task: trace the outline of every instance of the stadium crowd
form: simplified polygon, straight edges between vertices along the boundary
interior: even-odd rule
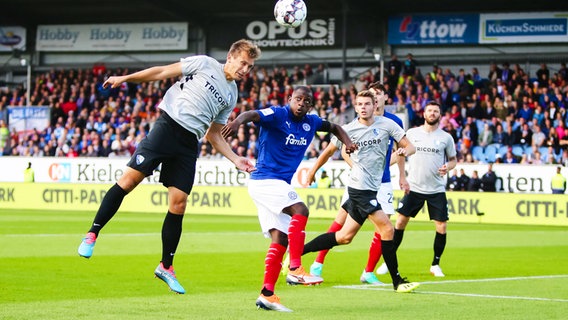
[[[494,163],[555,164],[568,165],[568,129],[566,125],[568,98],[568,70],[564,62],[553,74],[543,62],[535,75],[528,75],[519,64],[512,65],[491,63],[489,72],[484,78],[475,67],[469,73],[461,68],[457,72],[434,65],[430,72],[423,72],[410,53],[403,62],[394,55],[386,65],[383,81],[389,93],[389,105],[395,106],[397,112],[407,112],[410,128],[423,124],[423,109],[427,101],[436,100],[444,107],[441,127],[453,136],[458,152],[458,161],[468,163]],[[101,86],[106,76],[128,74],[128,69],[108,69],[101,63],[85,69],[52,70],[35,74],[28,103],[24,87],[0,89],[0,154],[6,156],[110,157],[131,155],[138,144],[150,130],[160,111],[157,107],[163,94],[177,79],[146,84],[125,84],[118,89],[106,89]],[[381,75],[371,69],[345,87],[322,83],[323,64],[314,69],[309,65],[290,68],[278,67],[272,68],[258,67],[243,81],[239,83],[239,102],[235,108],[233,117],[247,110],[285,104],[296,83],[308,84],[313,88],[315,100],[313,111],[329,121],[343,125],[355,117],[352,102],[357,92],[372,82],[380,80]],[[49,127],[23,135],[8,130],[7,123],[7,106],[50,106],[51,116]],[[229,142],[237,154],[252,158],[256,157],[257,128],[247,123]],[[305,155],[306,159],[316,158],[329,142],[330,136],[322,134],[316,137]],[[221,158],[208,142],[202,140],[200,158]]]

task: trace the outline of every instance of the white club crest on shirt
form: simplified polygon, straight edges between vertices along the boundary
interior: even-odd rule
[[[144,162],[145,159],[143,155],[137,155],[136,158],[136,164],[139,165]]]
[[[379,130],[376,128],[373,129],[373,133],[375,136],[379,135]]]
[[[304,122],[303,126],[302,126],[305,131],[310,131],[311,128],[309,124],[305,123]]]
[[[288,197],[292,200],[294,200],[298,198],[298,196],[296,192],[292,191],[288,193]]]

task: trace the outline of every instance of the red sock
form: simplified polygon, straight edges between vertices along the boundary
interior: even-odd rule
[[[264,284],[263,283],[264,288],[273,292],[281,270],[283,258],[287,248],[277,243],[271,243],[270,247],[268,251],[265,259],[265,263]]]
[[[326,256],[329,251],[330,250],[322,250],[321,252],[320,250],[315,260],[315,262],[317,262],[323,264]],[[327,231],[327,233],[336,232],[342,229],[342,224],[340,224],[335,221],[334,221]]]
[[[307,223],[308,217],[298,214],[292,216],[288,231],[289,249],[290,263],[289,268],[294,269],[301,266],[301,257],[303,252],[305,240],[305,228]]]
[[[366,266],[365,268],[365,272],[373,272],[375,268],[379,261],[382,254],[381,238],[380,234],[375,232],[374,237],[370,246],[369,253],[368,261]]]

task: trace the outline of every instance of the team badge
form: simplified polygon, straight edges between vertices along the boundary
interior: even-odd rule
[[[292,191],[288,193],[289,198],[292,200],[294,200],[298,198],[298,196],[296,192]]]
[[[379,204],[378,203],[376,199],[374,199],[370,201],[370,204],[375,207]]]
[[[302,126],[305,131],[310,131],[311,127],[309,124],[305,123],[304,122],[303,126]]]
[[[143,155],[137,155],[136,158],[136,164],[139,165],[144,162],[145,159]]]

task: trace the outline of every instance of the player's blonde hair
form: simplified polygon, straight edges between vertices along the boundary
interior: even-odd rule
[[[370,90],[363,90],[358,92],[356,97],[368,97],[375,101],[375,93]]]
[[[250,41],[245,39],[242,39],[237,41],[232,44],[229,50],[229,54],[232,56],[237,55],[241,52],[246,52],[250,58],[255,59],[255,60],[259,58],[261,54],[261,52],[260,48]]]

